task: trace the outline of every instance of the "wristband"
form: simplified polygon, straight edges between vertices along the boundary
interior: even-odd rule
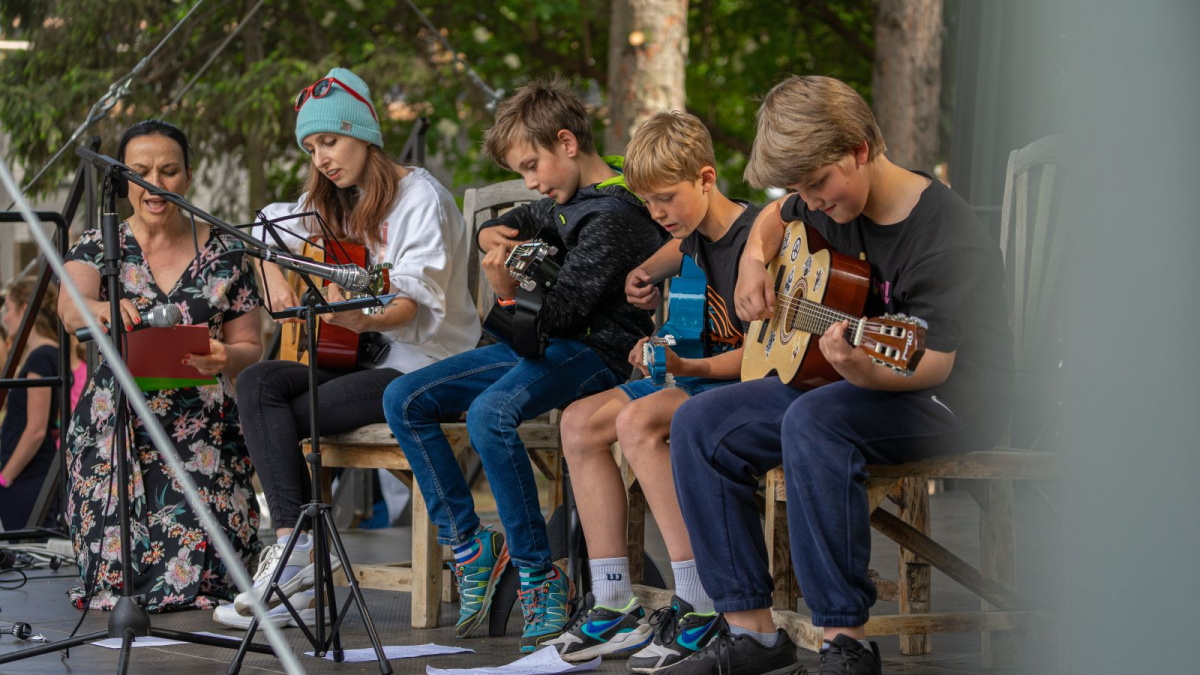
[[[9,484],[6,478],[1,474],[0,475],[0,487],[4,487],[5,488],[9,487]]]
[[[507,308],[512,307],[516,305],[516,298],[515,297],[511,298],[497,298],[496,301],[499,306]]]

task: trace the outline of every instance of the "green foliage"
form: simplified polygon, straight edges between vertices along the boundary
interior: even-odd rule
[[[252,170],[250,203],[294,197],[308,168],[294,140],[294,93],[336,65],[350,66],[370,84],[384,124],[385,146],[397,153],[408,136],[413,115],[426,114],[432,121],[429,152],[446,163],[457,187],[513,177],[481,157],[480,140],[491,119],[486,97],[403,0],[268,0],[172,111],[167,107],[232,31],[256,0],[209,0],[133,82],[129,94],[95,130],[106,140],[102,151],[113,152],[122,128],[149,116],[165,117],[185,129],[202,158],[232,157],[244,167],[258,167],[266,185],[255,186]],[[687,78],[688,107],[711,126],[724,183],[731,194],[761,199],[741,182],[741,172],[751,143],[757,99],[787,73],[823,73],[843,78],[870,96],[872,0],[846,0],[824,4],[726,0],[691,0],[689,15],[690,48]],[[0,4],[0,36],[34,41],[30,51],[0,53],[0,125],[11,138],[12,156],[34,170],[42,165],[78,125],[112,80],[130,71],[192,7],[194,0],[41,0],[14,0]],[[610,3],[599,0],[493,0],[417,0],[417,4],[489,86],[509,93],[534,78],[558,73],[569,78],[596,111],[598,132],[605,121]],[[76,163],[68,156],[38,187],[45,192],[72,172]],[[233,172],[212,170],[200,179],[218,184],[232,180]]]

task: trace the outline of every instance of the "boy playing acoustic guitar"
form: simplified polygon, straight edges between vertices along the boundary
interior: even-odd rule
[[[757,134],[745,176],[751,184],[785,186],[796,193],[768,205],[756,220],[741,262],[736,298],[738,315],[745,320],[763,319],[784,308],[763,265],[779,254],[786,222],[803,219],[839,253],[869,262],[873,287],[864,313],[902,312],[927,321],[926,352],[909,378],[880,367],[843,337],[848,322],[835,322],[819,338],[819,351],[843,380],[806,392],[770,377],[709,391],[683,404],[672,423],[672,464],[682,510],[703,583],[726,621],[720,633],[702,650],[673,667],[671,673],[803,673],[790,639],[771,620],[772,586],[756,493],[759,477],[778,465],[785,466],[789,531],[793,563],[814,624],[825,628],[821,673],[881,674],[880,653],[863,631],[877,591],[867,574],[871,542],[865,466],[913,461],[938,454],[986,449],[994,444],[1008,419],[1013,367],[1000,252],[968,205],[933,177],[896,166],[884,156],[884,141],[866,103],[847,84],[828,77],[791,77],[772,89],[758,112]],[[759,336],[752,325],[746,344]]]

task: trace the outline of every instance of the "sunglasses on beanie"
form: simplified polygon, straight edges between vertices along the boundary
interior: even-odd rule
[[[350,87],[336,78],[332,77],[325,77],[302,89],[297,95],[295,102],[295,110],[299,111],[308,100],[322,98],[330,92],[335,84],[366,105],[376,123],[378,120],[373,105]]]

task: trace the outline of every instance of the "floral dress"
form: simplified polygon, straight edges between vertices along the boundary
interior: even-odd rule
[[[188,503],[171,469],[153,445],[142,421],[130,414],[132,447],[129,487],[134,595],[144,595],[149,611],[216,607],[218,598],[230,598],[237,591],[227,577],[226,568]],[[220,374],[215,385],[145,392],[147,403],[166,432],[206,503],[245,564],[262,547],[257,535],[259,518],[251,481],[252,469],[244,442],[230,379]],[[116,469],[112,456],[115,380],[110,369],[101,363],[75,408],[67,435],[68,459],[71,475],[68,509],[71,533],[84,586],[69,591],[73,604],[82,608],[92,574],[98,582],[90,607],[110,610],[121,593],[120,530],[117,514]],[[184,324],[207,324],[212,339],[223,340],[224,324],[260,306],[255,277],[239,240],[216,231],[168,293],[159,288],[127,222],[121,225],[123,295],[141,312],[169,302],[181,308]],[[89,230],[70,251],[67,259],[101,269],[104,258],[99,230]],[[106,284],[101,280],[100,299],[107,300]]]

